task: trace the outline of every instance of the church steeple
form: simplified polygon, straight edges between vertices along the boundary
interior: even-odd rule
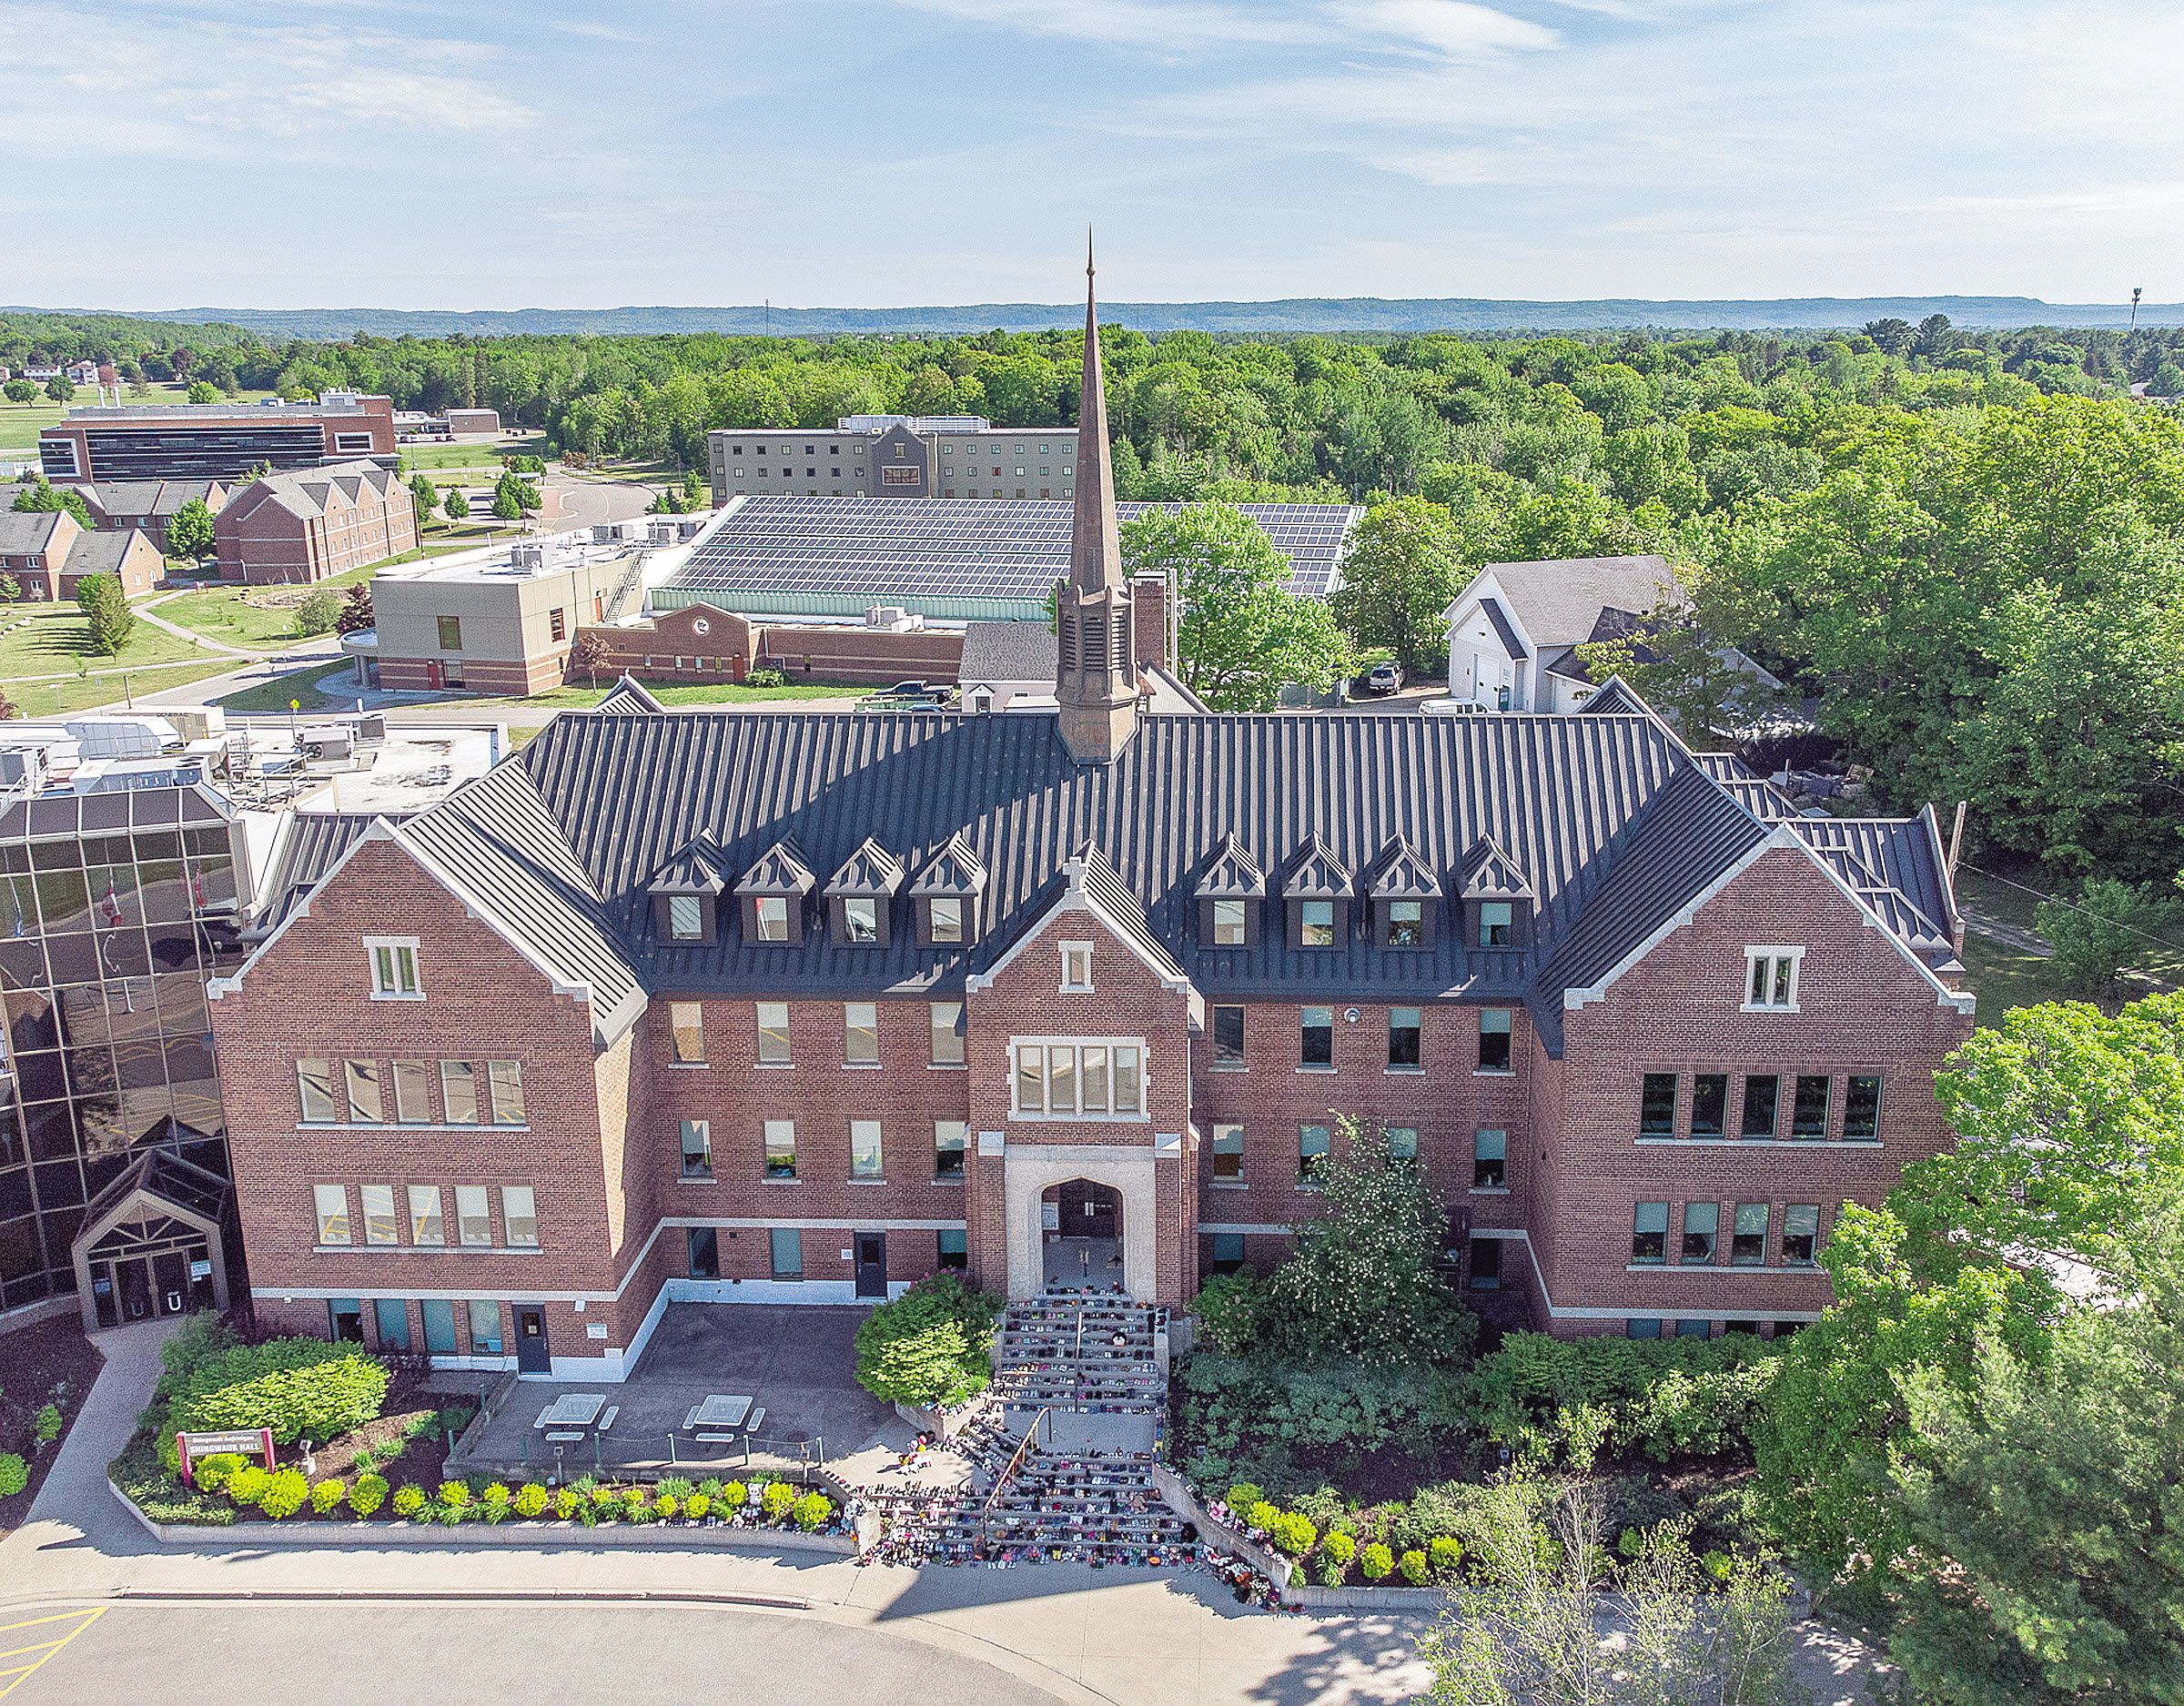
[[[1095,268],[1088,233],[1086,331],[1078,424],[1069,578],[1057,585],[1058,669],[1057,689],[1062,738],[1079,763],[1111,762],[1134,732],[1138,711],[1138,662],[1130,591],[1123,574],[1114,500],[1094,286]]]

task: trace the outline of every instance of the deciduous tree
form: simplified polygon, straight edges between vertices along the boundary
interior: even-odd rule
[[[169,519],[167,535],[167,554],[174,558],[200,562],[214,552],[216,546],[216,526],[214,515],[203,499],[192,498],[178,508]]]
[[[1446,611],[1471,576],[1461,557],[1454,524],[1446,510],[1420,497],[1397,499],[1371,508],[1356,526],[1341,565],[1341,583],[1331,601],[1336,618],[1360,648],[1389,648],[1407,674],[1445,667],[1447,651]]]

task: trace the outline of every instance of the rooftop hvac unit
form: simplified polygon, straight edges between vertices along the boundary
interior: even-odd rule
[[[0,749],[0,786],[10,788],[25,787],[35,790],[43,786],[48,776],[46,748],[39,746],[24,746]]]
[[[351,732],[346,729],[310,731],[306,732],[302,743],[308,757],[316,762],[348,760],[354,751]]]
[[[357,732],[357,738],[359,743],[383,743],[387,738],[387,722],[384,714],[369,713],[359,718]]]
[[[543,541],[527,541],[515,544],[511,549],[511,567],[520,571],[528,572],[542,572],[547,565],[547,548]]]
[[[649,524],[647,537],[649,543],[655,546],[672,545],[678,540],[678,524],[671,520],[655,520]]]

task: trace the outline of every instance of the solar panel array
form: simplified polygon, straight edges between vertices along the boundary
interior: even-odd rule
[[[875,499],[761,495],[745,498],[697,547],[663,591],[852,597],[880,604],[927,598],[1043,601],[1053,583],[1067,574],[1073,506],[1067,500]],[[1360,510],[1346,505],[1277,504],[1239,505],[1289,560],[1292,592],[1323,598],[1331,591],[1340,550]],[[1182,505],[1117,504],[1122,520],[1154,506],[1174,510]]]

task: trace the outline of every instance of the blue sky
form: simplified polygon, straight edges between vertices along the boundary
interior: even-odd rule
[[[0,0],[0,301],[112,307],[357,305],[452,308],[774,302],[858,306],[1067,298],[1087,218],[1099,222],[1104,293],[1140,300],[1318,296],[1708,297],[1967,292],[2094,300],[2184,298],[2184,9],[2159,0],[627,0],[619,6],[554,0]]]

